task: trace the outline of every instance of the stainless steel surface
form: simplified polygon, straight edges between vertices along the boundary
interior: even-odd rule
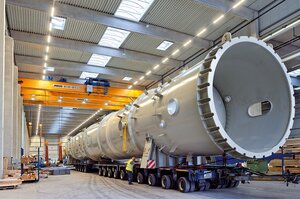
[[[293,90],[284,65],[274,50],[263,42],[251,37],[239,37],[213,49],[202,62],[159,87],[148,91],[147,94],[142,94],[134,103],[129,110],[124,109],[110,114],[104,118],[96,129],[90,128],[80,133],[71,139],[69,148],[71,149],[70,155],[77,159],[90,158],[95,160],[104,156],[113,159],[128,158],[133,155],[141,156],[146,137],[152,137],[155,143],[164,153],[177,156],[221,155],[225,152],[237,158],[260,158],[270,155],[281,147],[289,135],[293,122],[295,102],[293,96]],[[261,116],[253,117],[248,114],[248,110],[251,105],[268,100],[272,104],[268,113],[261,112]],[[122,125],[127,122],[128,132],[127,151],[122,152]],[[95,139],[96,136],[98,140],[98,147],[93,140],[93,147],[87,145],[89,139]],[[85,140],[83,136],[89,134],[90,138]],[[81,149],[85,147],[86,151]]]

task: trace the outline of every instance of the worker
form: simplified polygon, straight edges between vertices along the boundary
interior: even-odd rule
[[[134,156],[127,162],[126,166],[126,170],[128,177],[128,184],[130,185],[134,184],[132,182],[133,178],[132,180],[133,176],[133,170],[135,158]]]

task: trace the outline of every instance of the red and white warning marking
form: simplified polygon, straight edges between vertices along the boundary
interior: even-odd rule
[[[154,169],[156,166],[156,164],[155,160],[148,160],[147,167],[147,168],[152,169]]]

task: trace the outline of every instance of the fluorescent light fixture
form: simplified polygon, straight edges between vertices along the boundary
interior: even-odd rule
[[[108,103],[103,104],[106,106],[108,106]]]
[[[82,101],[82,104],[86,104],[86,101]]]
[[[45,55],[45,61],[49,60],[48,59],[48,55]]]
[[[116,12],[115,11],[115,16],[135,21],[139,21],[143,16],[149,8],[154,1],[155,0],[122,0]]]
[[[47,40],[48,43],[50,43],[51,39],[51,37],[52,36],[48,35]]]
[[[43,74],[46,74],[46,70],[43,70]]]
[[[192,41],[193,40],[189,40],[185,43],[184,44],[183,46],[185,47],[189,45]]]
[[[300,87],[296,87],[296,88],[293,89],[295,90],[300,90]]]
[[[98,73],[86,72],[82,72],[80,76],[81,79],[91,78],[95,78],[100,74]]]
[[[54,15],[54,12],[55,10],[53,6],[51,8],[51,17],[55,16]]]
[[[298,69],[293,71],[292,71],[288,73],[290,76],[296,77],[300,75],[300,69]]]
[[[234,9],[241,5],[245,0],[240,0],[240,1],[235,4],[234,4],[232,8]]]
[[[107,64],[111,58],[111,56],[108,56],[96,54],[92,54],[92,55],[87,64],[89,65],[93,65],[98,66],[105,67],[106,63]]]
[[[224,15],[219,16],[217,19],[216,18],[213,22],[213,24],[215,24],[221,20],[223,17],[224,19]]]
[[[47,46],[46,49],[46,53],[50,52],[49,51],[49,46]]]
[[[44,63],[44,67],[47,67],[47,63]]]
[[[56,69],[53,67],[46,67],[46,69],[45,67],[46,71],[48,71],[52,72]]]
[[[205,28],[201,30],[196,36],[199,36],[203,34],[207,29]]]
[[[163,41],[156,49],[164,51],[168,49],[172,44],[173,46],[173,42],[167,41]]]
[[[132,84],[136,85],[138,82],[139,81],[136,81]]]
[[[293,54],[287,55],[287,56],[282,58],[282,61],[285,62],[286,62],[295,58],[299,56],[300,56],[300,51],[298,52],[297,52]]]
[[[121,80],[128,81],[129,81],[133,78],[131,77],[125,77]]]
[[[66,19],[66,18],[61,17],[57,17],[53,16],[52,18],[51,16],[51,21],[52,27],[53,29],[64,30]]]
[[[151,74],[152,71],[148,71],[146,74],[147,76]]]
[[[99,43],[98,44],[102,46],[105,46],[115,48],[119,48],[124,41],[128,36],[130,33],[131,32],[115,28],[108,27],[104,33]]]
[[[169,58],[166,58],[162,60],[162,63],[166,63],[167,62]]]
[[[284,26],[279,30],[262,39],[262,41],[264,41],[269,40],[273,38],[281,33],[282,33],[299,24],[300,20],[299,18],[298,20],[297,20],[294,22],[286,26]]]
[[[132,85],[128,86],[128,89],[131,89],[132,87]]]
[[[44,76],[43,74],[42,79],[45,80],[45,75]]]
[[[179,49],[175,50],[172,54],[173,56],[177,54],[179,51]]]
[[[62,99],[58,99],[58,102],[61,103],[62,101]]]
[[[152,68],[155,70],[158,69],[160,65],[156,65]]]
[[[144,76],[142,76],[138,79],[141,80],[145,79],[144,78]]]
[[[33,97],[30,99],[33,101],[36,99]]]

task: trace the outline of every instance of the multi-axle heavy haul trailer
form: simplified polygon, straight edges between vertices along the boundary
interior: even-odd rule
[[[238,159],[257,159],[269,156],[276,152],[285,142],[289,135],[293,123],[294,111],[294,104],[293,89],[285,67],[280,58],[271,47],[261,41],[251,37],[241,37],[232,39],[227,36],[227,41],[211,50],[203,61],[155,89],[148,90],[140,96],[129,106],[116,112],[112,112],[103,118],[101,122],[94,124],[70,139],[67,145],[67,150],[69,155],[80,162],[75,168],[80,169],[87,169],[91,166],[99,169],[99,174],[104,176],[126,178],[124,167],[120,160],[128,159],[134,156],[141,159],[141,163],[135,166],[135,176],[138,182],[146,182],[151,185],[161,184],[163,188],[177,187],[182,192],[192,191],[196,188],[204,190],[209,188],[235,187],[240,183],[250,179],[248,170],[238,165],[233,166],[210,164],[200,161],[201,157],[219,155],[229,155]],[[82,163],[92,161],[97,164],[82,164]],[[102,163],[108,158],[110,162]],[[187,165],[181,165],[184,161]]]

